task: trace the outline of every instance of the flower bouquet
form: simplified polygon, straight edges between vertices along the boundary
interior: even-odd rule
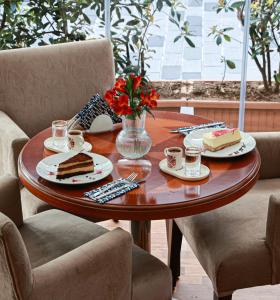
[[[151,110],[157,106],[157,101],[160,96],[146,77],[140,75],[130,74],[125,77],[119,77],[116,81],[114,87],[106,92],[104,98],[116,115],[121,116],[123,121],[123,129],[119,134],[116,140],[116,145],[119,152],[121,154],[126,158],[135,159],[142,157],[150,150],[152,143],[151,138],[145,130],[145,124],[146,112],[152,114]]]

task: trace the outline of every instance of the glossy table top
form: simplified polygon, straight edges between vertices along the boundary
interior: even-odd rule
[[[241,157],[225,159],[217,159],[203,158],[202,163],[208,166],[211,171],[210,176],[206,179],[196,182],[183,181],[160,171],[158,164],[164,157],[163,151],[166,147],[175,146],[183,146],[184,135],[169,133],[169,129],[188,125],[204,123],[210,121],[199,117],[169,112],[155,112],[155,119],[147,117],[146,128],[152,138],[153,146],[144,159],[151,161],[152,167],[148,172],[149,176],[145,183],[141,184],[141,187],[130,192],[105,204],[97,204],[84,197],[83,193],[129,173],[134,170],[122,168],[117,162],[121,159],[115,148],[115,140],[119,130],[111,132],[96,134],[88,134],[84,137],[93,144],[93,152],[106,156],[114,163],[114,169],[112,174],[102,181],[91,184],[78,186],[68,186],[51,183],[39,177],[36,171],[36,165],[44,156],[54,154],[49,151],[44,150],[43,141],[51,135],[51,130],[47,129],[35,136],[26,144],[19,157],[19,173],[22,183],[34,194],[41,199],[58,208],[85,216],[116,219],[139,220],[165,219],[185,216],[204,212],[227,204],[235,200],[245,193],[253,186],[257,179],[260,166],[260,159],[257,149]]]

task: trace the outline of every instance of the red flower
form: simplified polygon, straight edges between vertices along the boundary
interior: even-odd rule
[[[157,101],[153,100],[151,100],[149,104],[150,109],[151,108],[153,108],[157,107]]]
[[[140,85],[142,80],[142,77],[139,75],[140,76],[133,77],[133,88],[134,92]]]
[[[150,108],[151,109],[157,106],[157,101],[160,96],[150,83],[147,78],[137,74],[132,73],[123,78],[121,76],[117,79],[113,89],[107,91],[104,97],[114,111],[118,115],[131,115],[134,119],[138,116],[144,111],[150,112]]]
[[[122,79],[124,78],[119,77],[115,84],[115,87],[116,91],[123,93],[127,91],[125,91],[126,84],[126,80]]]
[[[109,90],[105,93],[104,98],[110,106],[111,104],[112,106],[113,101],[114,103],[115,95],[116,95],[114,90]]]
[[[124,94],[123,94],[121,95],[120,95],[118,100],[119,106],[123,107],[124,106],[128,106],[128,103],[129,99],[128,95]]]
[[[155,101],[159,99],[160,95],[157,93],[155,89],[152,89],[151,93],[150,94],[150,100],[151,100]]]
[[[142,98],[141,104],[142,106],[147,105],[149,105],[150,99],[149,94],[145,93],[147,94],[141,93],[140,96],[141,100]]]
[[[125,115],[131,115],[133,112],[130,106],[124,106],[122,109],[122,113],[120,114]]]

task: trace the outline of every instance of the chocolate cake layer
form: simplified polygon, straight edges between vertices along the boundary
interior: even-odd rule
[[[94,163],[92,157],[84,153],[78,153],[78,154],[59,164],[56,177],[58,179],[63,179],[79,175],[90,173],[94,171]]]
[[[93,161],[87,161],[89,162],[85,162],[69,166],[64,167],[66,166],[61,167],[63,166],[59,166],[57,172],[62,172],[70,170],[77,168],[88,167],[86,166],[91,166],[93,165]]]
[[[72,174],[58,175],[57,174],[57,179],[64,179],[69,178],[74,176],[83,175],[91,172],[87,171],[78,171],[80,172],[76,172],[75,174],[70,173]]]

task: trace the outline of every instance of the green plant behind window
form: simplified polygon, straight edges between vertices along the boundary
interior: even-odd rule
[[[88,13],[93,12],[97,17],[97,24],[103,28],[105,24],[104,17],[105,15],[104,0],[88,1],[90,0],[61,0],[55,1],[47,0],[31,0],[26,2],[20,1],[0,1],[0,48],[5,49],[25,47],[36,45],[43,46],[41,45],[83,40],[90,38],[97,37],[94,32]],[[116,68],[117,74],[127,73],[136,68],[143,76],[149,66],[147,61],[154,54],[149,47],[148,41],[150,36],[150,30],[152,26],[158,26],[155,22],[156,15],[160,12],[168,14],[169,19],[178,29],[178,35],[173,42],[175,42],[182,38],[192,47],[195,47],[190,38],[192,35],[189,29],[188,22],[183,20],[180,13],[185,8],[179,0],[142,0],[138,1],[128,0],[121,1],[111,0],[111,6],[112,29],[111,31]]]
[[[261,74],[265,91],[271,91],[273,90],[279,94],[280,78],[280,0],[253,0],[251,6],[251,19],[249,32],[250,36],[250,41],[249,54],[257,66]],[[244,26],[244,9],[245,1],[220,0],[218,3],[217,13],[235,11],[239,20]],[[218,26],[213,26],[209,35],[213,36],[218,46],[224,42],[230,42],[232,38],[229,33],[234,28],[218,28]],[[272,71],[272,56],[276,51],[278,58],[278,68]],[[273,78],[274,80],[274,86],[273,83]]]

